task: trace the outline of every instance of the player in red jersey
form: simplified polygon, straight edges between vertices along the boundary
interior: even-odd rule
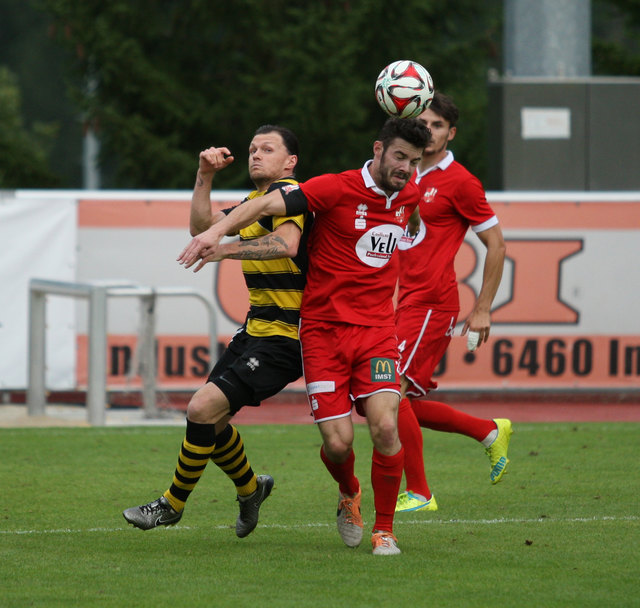
[[[420,200],[420,190],[410,179],[428,141],[429,133],[424,124],[414,119],[391,118],[386,122],[373,146],[374,157],[361,169],[319,176],[297,186],[290,186],[240,205],[222,221],[192,240],[178,259],[188,268],[199,261],[196,271],[209,261],[217,261],[217,245],[224,234],[235,230],[263,215],[286,215],[312,211],[315,215],[309,242],[309,267],[302,301],[300,331],[305,379],[312,413],[323,438],[322,461],[339,486],[337,527],[345,544],[354,548],[362,542],[363,526],[360,510],[361,490],[354,469],[352,406],[367,419],[373,443],[371,476],[376,514],[372,535],[373,554],[389,555],[401,552],[393,533],[393,517],[402,475],[403,451],[397,432],[397,410],[401,388],[396,368],[398,356],[393,304],[393,295],[397,278],[397,262],[393,255],[410,216]]]
[[[478,332],[478,346],[487,341],[491,326],[490,309],[502,276],[505,253],[505,245],[497,217],[487,202],[481,182],[454,159],[447,145],[455,137],[458,109],[449,97],[437,92],[430,106],[418,117],[431,130],[432,138],[424,151],[414,179],[424,194],[420,204],[421,225],[416,237],[404,236],[400,246],[400,273],[396,321],[401,361],[402,397],[399,409],[399,435],[405,451],[406,491],[399,495],[395,511],[436,510],[437,504],[429,489],[424,470],[421,427],[467,435],[484,444],[490,459],[492,483],[497,483],[505,473],[509,440],[512,432],[510,421],[505,419],[489,420],[474,417],[437,401],[425,400],[429,391],[437,387],[431,376],[448,347],[455,328],[460,307],[454,261],[469,226],[487,248],[481,289],[470,314],[463,325],[462,334]]]

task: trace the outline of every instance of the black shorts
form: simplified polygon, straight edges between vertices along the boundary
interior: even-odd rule
[[[300,345],[298,340],[281,336],[265,337],[252,337],[243,327],[234,337],[210,373],[208,380],[220,388],[229,401],[231,415],[236,414],[244,405],[259,406],[261,401],[278,393],[289,384],[302,376],[302,363]]]

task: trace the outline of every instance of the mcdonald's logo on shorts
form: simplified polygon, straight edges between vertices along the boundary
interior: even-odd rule
[[[395,365],[393,360],[388,358],[374,358],[370,360],[371,372],[371,380],[374,382],[395,382]]]

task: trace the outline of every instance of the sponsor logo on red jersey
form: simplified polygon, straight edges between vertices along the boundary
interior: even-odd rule
[[[357,206],[355,214],[356,216],[354,226],[356,230],[365,230],[367,225],[366,218],[368,211],[368,207],[365,203],[361,203]]]
[[[356,245],[356,252],[360,260],[367,265],[371,267],[381,268],[386,265],[396,248],[403,233],[403,227],[390,224],[383,224],[369,230],[360,237]]]

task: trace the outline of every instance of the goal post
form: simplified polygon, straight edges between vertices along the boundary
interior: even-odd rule
[[[27,411],[29,416],[44,415],[46,399],[46,297],[52,295],[87,299],[89,306],[88,349],[87,414],[89,424],[96,426],[105,426],[107,395],[107,300],[111,297],[135,297],[141,302],[142,318],[137,352],[138,372],[142,380],[143,407],[148,418],[157,415],[156,392],[157,387],[155,357],[156,302],[159,297],[187,297],[196,298],[205,306],[209,325],[209,351],[212,357],[216,353],[218,338],[215,312],[211,303],[197,291],[182,287],[167,287],[151,288],[124,281],[103,281],[83,283],[72,283],[34,278],[29,283],[29,351],[27,401]]]

